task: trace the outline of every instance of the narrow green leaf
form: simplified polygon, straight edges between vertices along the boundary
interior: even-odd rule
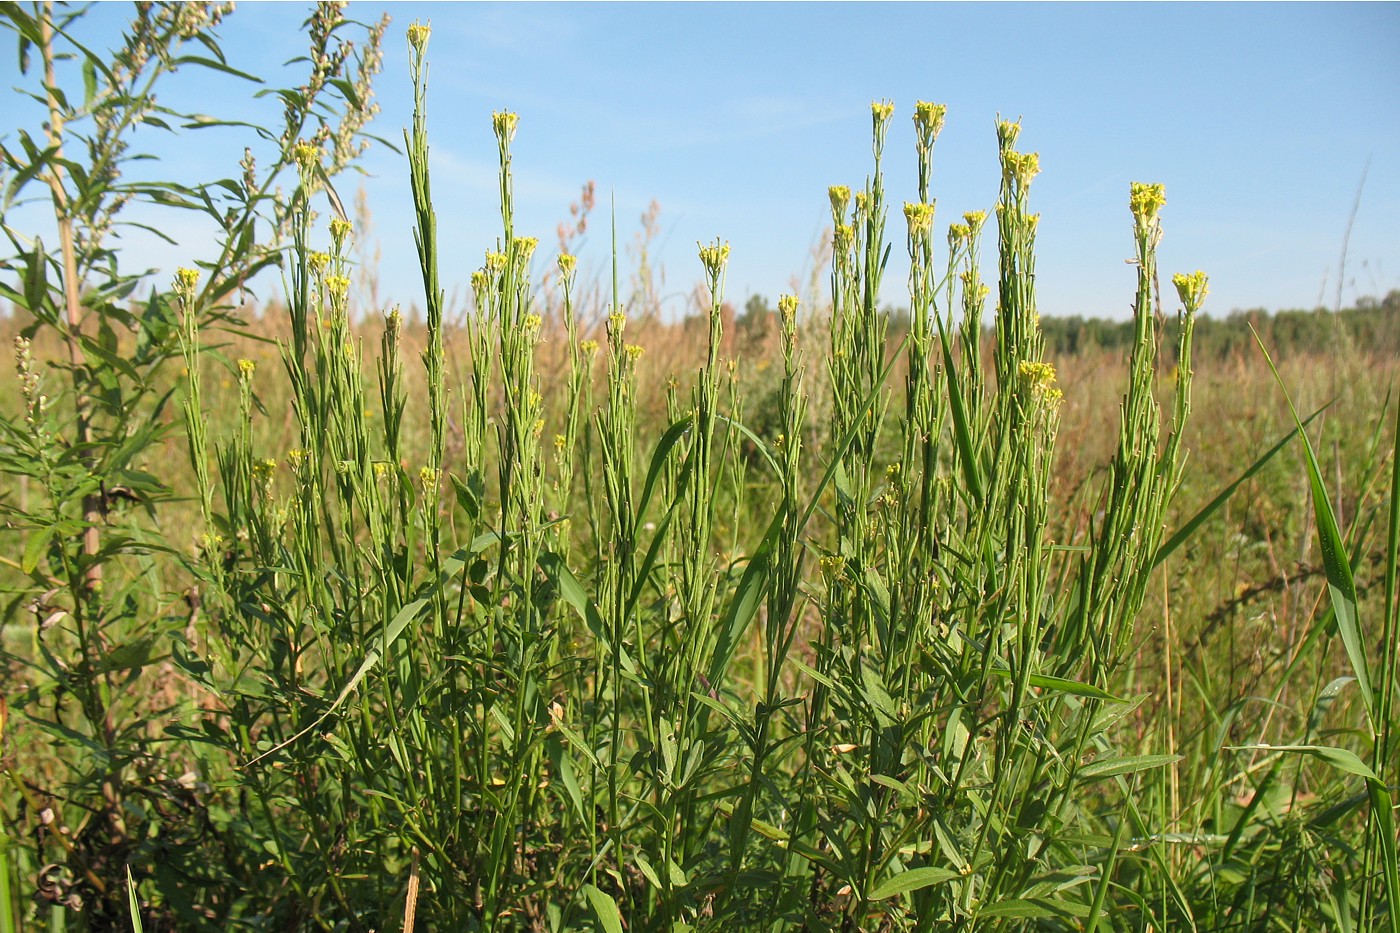
[[[985,918],[1041,919],[1055,916],[1054,912],[1039,903],[1029,900],[1016,898],[1006,900],[979,911],[977,915],[978,919]]]
[[[1315,453],[1279,372],[1256,332],[1256,341],[1285,398],[1302,440],[1313,503],[1316,528],[1338,631],[1357,681],[1372,734],[1377,733],[1376,698],[1370,679],[1365,645],[1360,629],[1357,606],[1357,594],[1344,539],[1337,522]]]
[[[139,900],[135,883],[129,865],[126,870],[127,878],[128,909],[133,933],[143,933]]]
[[[905,871],[888,878],[872,889],[868,896],[870,900],[884,900],[951,880],[960,877],[959,872],[939,867],[921,867]]]
[[[1225,487],[1205,506],[1175,532],[1157,551],[1153,561],[1154,568],[1161,563],[1194,535],[1197,529],[1225,504],[1237,490],[1243,484],[1258,472],[1291,441],[1298,436],[1299,432],[1296,427],[1282,437],[1236,479]],[[1303,423],[1305,427],[1322,414],[1331,403],[1314,411]]]
[[[26,542],[21,561],[21,569],[23,573],[30,574],[34,572],[48,545],[54,533],[54,527],[34,529]]]
[[[591,884],[585,884],[582,889],[598,921],[607,933],[623,933],[622,919],[616,903],[610,895]]]
[[[1164,766],[1180,760],[1181,756],[1161,754],[1102,758],[1081,766],[1078,773],[1082,779],[1093,780],[1136,772]]]
[[[1226,746],[1227,749],[1234,750],[1298,753],[1314,757],[1330,765],[1338,770],[1365,778],[1370,781],[1378,781],[1377,776],[1355,753],[1343,748],[1315,745],[1280,745],[1259,744],[1244,746]]]

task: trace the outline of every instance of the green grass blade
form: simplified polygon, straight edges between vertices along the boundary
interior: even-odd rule
[[[126,872],[127,881],[128,907],[133,933],[143,933],[139,901],[135,884],[128,865]]]
[[[1387,900],[1386,912],[1390,933],[1400,933],[1400,869],[1397,864],[1396,830],[1391,796],[1387,787],[1380,780],[1368,780],[1367,787],[1381,852],[1383,870],[1382,878]]]
[[[1193,536],[1197,529],[1222,507],[1244,483],[1257,473],[1300,432],[1295,428],[1281,438],[1267,451],[1189,520],[1178,529],[1167,541],[1160,546],[1154,558],[1152,566],[1156,567]],[[1305,428],[1333,404],[1329,402],[1311,414],[1302,423]]]
[[[954,436],[959,452],[959,459],[974,505],[980,505],[982,499],[980,469],[976,458],[966,406],[961,387],[955,375],[957,371],[952,352],[950,340],[942,321],[938,318],[939,337],[946,370],[949,375],[947,389],[954,431]]]
[[[11,886],[12,872],[10,861],[10,839],[3,826],[0,826],[0,933],[14,933],[18,930],[14,894]],[[4,718],[3,711],[0,711],[0,736],[2,736]]]
[[[1372,735],[1377,734],[1376,701],[1369,674],[1364,642],[1361,635],[1357,607],[1357,594],[1350,564],[1346,556],[1345,542],[1337,523],[1313,448],[1276,366],[1256,333],[1255,338],[1284,396],[1302,439],[1314,507],[1315,521],[1337,627],[1360,690]]]

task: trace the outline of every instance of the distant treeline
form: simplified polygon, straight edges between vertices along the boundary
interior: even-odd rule
[[[1203,315],[1196,324],[1192,353],[1198,357],[1223,357],[1257,352],[1251,327],[1274,356],[1349,348],[1380,355],[1400,355],[1400,290],[1392,290],[1381,300],[1370,297],[1358,299],[1354,307],[1335,312],[1329,309],[1268,311],[1263,309],[1235,311],[1222,319]],[[1127,349],[1132,341],[1132,322],[1094,318],[1046,316],[1040,319],[1048,350],[1054,355],[1072,354],[1100,349]],[[1176,346],[1178,325],[1174,315],[1167,315],[1162,342],[1165,349]]]

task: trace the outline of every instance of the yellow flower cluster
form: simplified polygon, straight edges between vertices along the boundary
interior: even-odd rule
[[[319,251],[312,251],[307,254],[306,259],[307,264],[314,274],[319,274],[323,272],[328,265],[330,260],[329,254]]]
[[[256,368],[255,362],[248,359],[239,359],[237,363],[240,379],[245,380],[250,379]]]
[[[566,277],[575,271],[577,260],[576,256],[565,253],[558,256],[558,266],[561,273]]]
[[[873,101],[871,105],[871,111],[874,118],[880,122],[888,121],[892,116],[895,109],[893,102],[887,100],[883,101]]]
[[[943,127],[946,115],[946,105],[922,101],[916,101],[913,119],[917,130],[921,137],[926,136],[930,142],[935,139]]]
[[[415,20],[407,29],[407,34],[410,45],[416,51],[421,53],[426,46],[431,33],[431,29],[430,25],[425,25]]]
[[[609,333],[620,334],[624,331],[627,320],[625,315],[620,309],[612,312],[608,315],[607,324]]]
[[[292,155],[295,161],[306,168],[319,164],[321,154],[320,148],[307,141],[300,141],[292,147]]]
[[[834,218],[838,221],[844,219],[851,195],[850,188],[845,185],[834,185],[827,188]]]
[[[517,114],[509,111],[494,111],[492,117],[493,129],[499,140],[510,141],[514,137],[518,124],[519,118]]]
[[[1024,385],[1035,395],[1044,399],[1052,405],[1058,403],[1062,397],[1062,392],[1055,386],[1056,372],[1052,364],[1041,361],[1022,361],[1019,366],[1019,373]]]
[[[1014,146],[1021,130],[1020,121],[1003,121],[997,123],[997,135],[1000,149],[1008,149]]]
[[[174,280],[174,285],[176,289],[187,293],[192,293],[198,283],[200,274],[196,269],[182,267],[177,269]]]
[[[1178,273],[1173,276],[1172,280],[1178,292],[1180,299],[1189,311],[1194,312],[1200,307],[1208,293],[1208,277],[1204,271],[1199,270],[1189,274]]]
[[[717,278],[720,274],[729,257],[730,247],[728,243],[722,243],[718,239],[711,245],[699,245],[699,257],[708,275],[712,278]]]
[[[935,209],[933,204],[905,202],[903,210],[908,226],[909,233],[912,237],[917,234],[928,233],[932,227]]]
[[[1133,214],[1142,223],[1152,222],[1166,201],[1164,185],[1136,182],[1132,182],[1130,190],[1130,207]]]
[[[1040,171],[1038,153],[1021,153],[1013,151],[1007,151],[1003,156],[1005,170],[1010,178],[1014,180],[1020,189],[1025,189]]]
[[[778,300],[778,309],[782,319],[786,322],[792,321],[795,317],[799,304],[799,299],[794,295],[782,295]]]
[[[542,319],[540,315],[535,313],[530,313],[525,316],[522,323],[524,329],[527,334],[535,334],[541,329],[542,323]]]
[[[634,344],[629,344],[625,346],[625,351],[629,359],[635,363],[644,353],[644,347]]]
[[[597,352],[599,345],[598,341],[593,339],[586,339],[580,343],[580,349],[584,354],[591,355]]]
[[[519,237],[514,241],[521,257],[524,262],[529,261],[538,245],[538,238],[534,237]]]

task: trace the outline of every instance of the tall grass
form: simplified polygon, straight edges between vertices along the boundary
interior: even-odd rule
[[[276,349],[232,362],[228,393],[217,397],[199,271],[175,277],[195,547],[172,539],[168,555],[193,582],[188,623],[168,639],[184,702],[159,736],[190,775],[189,806],[202,814],[218,862],[202,874],[131,865],[148,926],[480,930],[846,930],[1395,928],[1397,892],[1391,803],[1397,501],[1400,477],[1377,427],[1347,535],[1335,516],[1316,452],[1302,445],[1333,608],[1302,611],[1285,656],[1242,673],[1173,595],[1206,582],[1154,578],[1198,546],[1234,501],[1191,486],[1192,331],[1208,290],[1203,272],[1177,276],[1177,345],[1161,354],[1156,255],[1166,199],[1161,185],[1135,184],[1128,193],[1137,281],[1133,338],[1113,432],[1071,439],[1079,457],[1098,446],[1106,463],[1064,482],[1062,433],[1092,376],[1046,359],[1035,298],[1036,154],[1019,150],[1020,123],[996,124],[1001,179],[994,213],[968,213],[936,237],[933,155],[945,108],[915,104],[916,198],[901,209],[909,261],[910,331],[893,343],[877,301],[890,248],[883,158],[895,105],[872,104],[872,170],[862,185],[830,188],[834,241],[830,313],[781,297],[772,395],[756,401],[723,358],[727,243],[697,247],[705,294],[692,373],[666,390],[668,418],[658,425],[642,404],[655,379],[616,280],[599,334],[580,315],[574,257],[545,258],[513,222],[514,113],[495,113],[502,231],[471,278],[473,310],[460,329],[446,321],[430,176],[425,26],[409,27],[416,114],[405,136],[426,302],[421,332],[395,309],[357,327],[348,307],[352,225],[312,216],[325,181],[319,149],[296,150],[300,192],[288,212],[287,327]],[[39,780],[5,772],[23,796],[0,821],[0,931],[16,924],[18,878],[56,886],[11,829],[43,822]],[[1379,641],[1358,609],[1376,523],[1388,527]],[[1275,458],[1309,424],[1299,417],[1243,477],[1269,477],[1281,498],[1295,491]],[[981,339],[993,289],[981,278],[984,248],[996,252],[991,342]],[[557,267],[557,303],[535,294],[540,264]],[[1179,492],[1208,503],[1198,514],[1173,507]],[[1334,629],[1351,672],[1335,680]],[[461,339],[466,369],[454,371],[448,342]],[[744,424],[760,401],[770,433]],[[1265,598],[1243,591],[1225,615]],[[51,926],[82,923],[45,907]],[[1318,686],[1288,693],[1299,673]]]

